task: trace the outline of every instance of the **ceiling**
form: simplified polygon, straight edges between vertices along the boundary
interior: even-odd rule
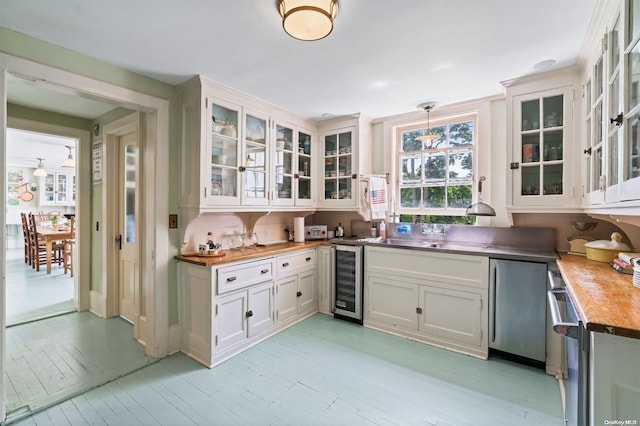
[[[37,168],[39,162],[38,157],[43,159],[44,168],[48,171],[61,168],[62,162],[69,156],[69,150],[64,146],[72,146],[72,157],[76,159],[76,140],[71,138],[67,138],[24,131],[13,129],[7,129],[7,165],[10,166]]]
[[[578,56],[596,0],[342,0],[333,33],[321,41],[303,42],[291,38],[283,32],[275,0],[68,0],[56,2],[49,0],[0,0],[0,25],[16,31],[171,84],[178,84],[197,74],[309,117],[316,118],[360,112],[373,118],[414,111],[419,103],[429,100],[447,104],[503,93],[499,82],[542,71],[533,65],[546,60],[554,60],[555,64],[545,70],[572,65]],[[50,100],[46,92],[31,92],[22,81],[8,87],[9,99],[15,103],[41,101],[39,107],[52,110],[65,105],[65,113],[86,117],[114,107],[95,102],[96,112],[70,101]]]

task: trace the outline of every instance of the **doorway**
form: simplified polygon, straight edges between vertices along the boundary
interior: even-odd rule
[[[53,242],[54,247],[75,239],[75,233],[80,227],[76,225],[76,214],[83,210],[78,204],[80,197],[76,172],[77,147],[82,141],[89,142],[89,132],[35,121],[9,117],[6,146],[7,196],[5,201],[6,217],[5,261],[6,267],[6,325],[11,326],[85,308],[88,297],[88,287],[78,285],[86,274],[80,270],[76,256],[67,256],[67,269],[63,262],[63,250],[35,251],[27,236],[30,226],[22,224],[21,215],[33,214],[36,227],[61,236]],[[42,258],[51,257],[52,262],[45,262]],[[71,273],[75,264],[75,274]],[[71,233],[71,220],[74,225]]]

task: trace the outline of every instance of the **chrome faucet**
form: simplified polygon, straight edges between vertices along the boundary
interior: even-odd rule
[[[424,234],[435,234],[446,235],[446,227],[447,226],[438,224],[430,223],[423,223],[421,226],[421,233]]]

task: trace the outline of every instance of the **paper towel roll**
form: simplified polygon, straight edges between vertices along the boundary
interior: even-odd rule
[[[304,221],[304,217],[295,217],[293,218],[294,222],[294,242],[304,242],[305,240],[305,232],[304,228],[305,224]]]

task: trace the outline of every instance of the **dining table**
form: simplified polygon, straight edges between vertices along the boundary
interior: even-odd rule
[[[47,274],[51,274],[52,256],[52,250],[53,242],[73,238],[72,233],[70,229],[67,230],[63,229],[54,229],[53,227],[41,226],[37,226],[36,230],[38,237],[44,240],[46,248],[46,270]]]

